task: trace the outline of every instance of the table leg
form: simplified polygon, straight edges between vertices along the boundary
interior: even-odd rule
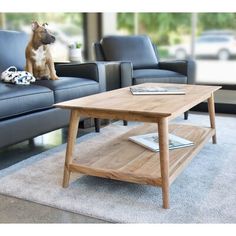
[[[74,147],[77,134],[78,130],[79,120],[80,118],[77,110],[71,110],[70,122],[69,129],[67,144],[66,155],[65,160],[64,171],[63,182],[63,186],[64,188],[68,187],[70,177],[70,173],[69,166],[72,162],[73,156]]]
[[[161,168],[162,186],[162,192],[163,204],[163,208],[169,208],[169,148],[168,129],[168,118],[161,118],[159,122],[158,123],[159,146],[160,148],[160,162]]]
[[[215,132],[216,132],[215,117],[215,111],[214,98],[214,94],[212,93],[210,97],[208,99],[208,109],[209,113],[210,121],[211,128],[215,130]],[[212,137],[212,140],[213,144],[216,144],[217,140],[216,142],[216,133],[215,133]]]

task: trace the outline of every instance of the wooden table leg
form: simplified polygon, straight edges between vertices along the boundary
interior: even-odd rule
[[[68,187],[69,183],[70,175],[69,165],[72,163],[74,147],[78,130],[79,120],[80,118],[77,110],[71,110],[70,122],[69,129],[67,144],[66,154],[65,161],[64,171],[63,182],[63,186],[64,188]]]
[[[210,118],[210,122],[211,128],[215,130],[215,134],[212,136],[212,140],[213,144],[216,144],[217,143],[216,136],[216,132],[215,117],[215,109],[214,98],[214,94],[212,93],[210,97],[208,99],[208,110]]]
[[[169,208],[169,148],[168,129],[168,118],[161,118],[159,122],[158,123],[159,146],[160,146],[160,162],[161,168],[162,186],[163,207],[164,208],[166,209]]]

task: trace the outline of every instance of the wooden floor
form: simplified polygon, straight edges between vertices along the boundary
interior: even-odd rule
[[[74,172],[74,171],[89,175],[97,176],[131,182],[144,184],[148,184],[156,186],[161,186],[162,180],[161,181],[160,158],[159,153],[152,152],[143,147],[128,140],[128,137],[135,135],[148,133],[157,131],[157,127],[156,124],[150,124],[135,128],[123,135],[104,144],[104,146],[98,150],[90,152],[84,153],[80,157],[79,153],[74,154],[77,156],[69,166],[70,171]],[[190,140],[194,142],[194,146],[182,148],[180,149],[170,150],[170,164],[169,168],[170,178],[170,183],[172,183],[185,166],[189,163],[195,154],[201,149],[205,142],[207,142],[214,133],[214,129],[187,125],[170,125],[169,128],[170,133],[177,135]]]

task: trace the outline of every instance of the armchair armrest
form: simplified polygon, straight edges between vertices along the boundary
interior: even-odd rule
[[[100,62],[99,60],[99,63],[103,63],[104,67],[105,67],[106,81],[106,89],[107,91],[120,88],[123,87],[131,86],[132,84],[133,67],[131,62],[115,61],[108,61],[110,62],[104,61]]]
[[[61,63],[55,64],[55,68],[58,76],[61,77],[77,77],[84,78],[96,81],[100,84],[100,90],[101,92],[106,91],[105,76],[105,69],[103,63],[95,62],[90,62],[88,63]]]
[[[123,62],[120,62],[121,81],[121,87],[125,87],[132,86],[133,70],[133,64],[131,62],[127,62],[121,61]]]
[[[184,75],[187,76],[187,80],[188,84],[195,84],[196,78],[196,65],[195,61],[191,60],[177,60],[175,61],[165,61],[159,62],[159,68],[161,69],[170,70]]]

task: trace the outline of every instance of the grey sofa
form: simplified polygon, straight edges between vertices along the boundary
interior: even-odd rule
[[[104,67],[96,63],[73,64],[59,63],[56,66],[57,75],[61,78],[57,81],[47,80],[36,81],[30,85],[17,85],[0,82],[0,148],[6,146],[29,139],[42,134],[68,125],[69,121],[69,112],[65,110],[59,109],[52,106],[56,103],[97,93],[105,90],[104,75]],[[28,36],[24,33],[12,31],[0,31],[0,73],[10,66],[16,66],[19,70],[23,70],[25,63],[25,48],[28,41]],[[99,127],[96,127],[96,131],[99,131]]]
[[[157,47],[153,44],[148,36],[144,35],[139,35],[137,36],[108,36],[103,38],[100,42],[94,43],[94,47],[95,57],[97,61],[103,61],[107,62],[106,66],[107,76],[107,88],[108,90],[149,82],[166,83],[195,84],[195,78],[196,66],[194,61],[190,60],[161,61],[159,57]],[[185,120],[188,116],[187,112],[185,114]]]

